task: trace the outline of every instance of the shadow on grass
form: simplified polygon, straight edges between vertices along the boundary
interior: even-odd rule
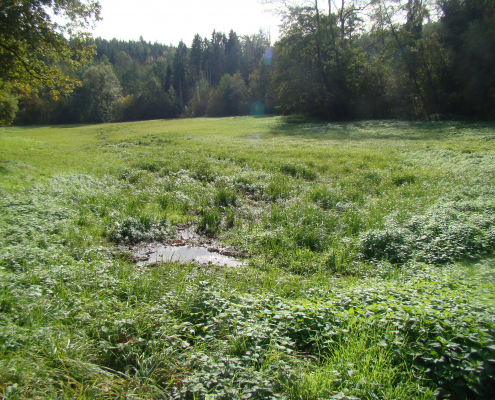
[[[487,138],[495,140],[495,123],[491,122],[447,121],[428,121],[424,122],[392,120],[378,120],[338,122],[332,122],[295,115],[282,117],[281,122],[270,129],[269,133],[273,135],[283,135],[301,138],[327,140],[331,139],[356,141],[369,140],[441,140],[458,135],[488,136]]]
[[[85,123],[87,124],[63,124],[35,125],[12,125],[7,127],[7,128],[12,129],[12,128],[19,129],[30,129],[47,128],[51,128],[55,129],[60,128],[64,129],[75,128],[79,128],[83,127],[100,125],[104,125],[103,123],[101,124],[89,124]]]
[[[80,128],[89,126],[93,126],[104,125],[103,123],[99,124],[95,123],[96,124],[70,124],[52,125],[40,126],[38,127],[55,128],[67,129],[74,128]]]

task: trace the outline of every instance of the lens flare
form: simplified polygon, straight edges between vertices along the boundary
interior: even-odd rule
[[[265,65],[270,65],[271,63],[272,56],[273,54],[273,50],[271,48],[267,48],[265,51],[265,55],[264,60]]]
[[[256,116],[263,115],[265,111],[265,107],[264,104],[258,101],[256,101],[252,103],[250,107],[250,114]]]

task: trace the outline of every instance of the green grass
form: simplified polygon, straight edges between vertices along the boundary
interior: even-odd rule
[[[410,123],[391,120],[334,124],[286,119],[245,117],[239,118],[179,120],[85,126],[0,128],[0,399],[180,398],[221,398],[358,399],[422,398],[490,399],[495,389],[494,251],[495,247],[495,125],[458,122]],[[139,268],[132,260],[132,245],[169,239],[184,225],[232,246],[246,257],[244,267],[228,268],[171,263]]]
[[[362,318],[350,321],[344,324],[348,334],[344,340],[339,338],[335,345],[331,355],[323,359],[319,365],[303,365],[297,380],[288,381],[286,385],[289,396],[295,399],[336,398],[345,398],[347,394],[351,393],[358,398],[392,398],[396,399],[433,398],[433,391],[422,387],[418,384],[419,380],[406,364],[397,362],[392,348],[387,344],[386,339],[394,336],[394,329],[392,325],[379,328],[373,325],[373,321]]]

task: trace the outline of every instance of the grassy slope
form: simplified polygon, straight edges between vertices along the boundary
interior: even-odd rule
[[[137,398],[202,397],[208,393],[219,398],[255,397],[324,398],[430,398],[434,395],[488,398],[494,384],[493,263],[489,257],[495,247],[495,202],[494,198],[495,132],[491,125],[444,122],[438,123],[370,122],[335,124],[288,122],[280,118],[229,118],[180,120],[86,126],[25,128],[13,127],[0,129],[1,218],[0,289],[0,390],[6,398],[118,398],[132,395]],[[194,223],[204,234],[217,235],[250,256],[246,267],[228,270],[171,264],[142,269],[129,262],[130,243],[169,237],[178,223]]]

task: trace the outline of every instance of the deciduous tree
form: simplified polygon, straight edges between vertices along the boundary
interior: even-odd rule
[[[91,36],[87,31],[95,21],[100,20],[100,6],[97,0],[1,0],[0,5],[0,79],[16,86],[27,85],[33,86],[43,85],[51,89],[54,94],[71,92],[78,83],[78,79],[65,74],[58,68],[58,64],[65,63],[73,70],[93,59],[94,47],[91,43]],[[53,21],[54,17],[63,21],[59,23]]]
[[[18,109],[18,102],[16,96],[12,93],[12,89],[11,85],[4,83],[0,81],[0,126],[10,125],[14,119],[16,113]]]
[[[102,63],[97,66],[90,67],[83,75],[83,85],[82,90],[86,106],[86,111],[84,119],[87,122],[107,122],[113,120],[117,101],[122,96],[122,90],[119,82],[111,66],[105,65]]]

